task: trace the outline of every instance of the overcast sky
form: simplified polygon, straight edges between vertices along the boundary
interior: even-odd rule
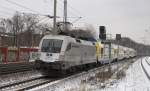
[[[129,37],[138,42],[142,42],[144,35],[148,43],[149,41],[150,43],[150,36],[149,38],[150,30],[150,0],[68,0],[69,5],[68,6],[68,15],[72,17],[83,17],[83,18],[76,22],[75,25],[80,25],[81,23],[85,23],[92,24],[98,32],[98,26],[102,25],[106,26],[107,31],[115,36],[116,33],[121,33],[123,37],[124,36]],[[17,11],[34,13],[47,14],[53,15],[53,0],[1,0],[0,7],[0,16],[3,17],[10,17],[17,9]],[[58,15],[61,16],[62,16],[63,6],[63,0],[58,0]],[[19,7],[19,6],[10,3],[7,1],[12,1],[29,8],[35,11],[33,11]],[[71,19],[69,20],[73,21],[76,19]],[[148,30],[146,33],[145,30]]]

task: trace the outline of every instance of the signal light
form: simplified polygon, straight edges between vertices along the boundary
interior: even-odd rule
[[[106,31],[105,26],[100,26],[99,29],[99,38],[102,40],[106,40]]]

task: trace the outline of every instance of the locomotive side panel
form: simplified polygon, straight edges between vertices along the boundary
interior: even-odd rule
[[[70,64],[67,65],[74,66],[81,65],[91,63],[96,62],[96,52],[95,54],[96,49],[94,45],[85,45],[81,43],[68,43],[68,47],[66,52],[65,50],[65,54],[64,57],[65,55],[65,60],[63,61],[65,61]]]

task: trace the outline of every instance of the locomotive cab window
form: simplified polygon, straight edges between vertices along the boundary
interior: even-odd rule
[[[44,39],[42,44],[41,51],[44,52],[56,53],[60,53],[63,41],[64,40],[54,39]]]

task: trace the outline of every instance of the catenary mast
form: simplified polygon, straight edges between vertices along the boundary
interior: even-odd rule
[[[64,21],[63,19],[64,23],[64,30],[67,31],[67,0],[64,0]]]
[[[56,27],[56,19],[57,7],[57,0],[54,0],[54,12],[53,25],[53,32],[55,35],[57,30]]]

